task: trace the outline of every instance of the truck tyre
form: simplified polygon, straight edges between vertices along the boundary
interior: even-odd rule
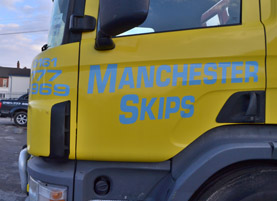
[[[14,122],[17,126],[26,127],[27,125],[27,112],[21,111],[22,112],[17,112],[14,116]]]
[[[277,201],[277,164],[262,164],[258,165],[254,165],[237,168],[232,169],[218,176],[216,176],[211,179],[206,183],[203,186],[190,201]]]

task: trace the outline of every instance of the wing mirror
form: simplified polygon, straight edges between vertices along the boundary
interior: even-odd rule
[[[95,46],[95,49],[100,50],[107,50],[114,49],[115,45],[112,39],[112,37],[116,36],[142,24],[145,20],[148,14],[150,0],[100,0],[100,5],[98,25],[98,29]]]

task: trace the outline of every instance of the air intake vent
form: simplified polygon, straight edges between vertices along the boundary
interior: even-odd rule
[[[265,121],[265,92],[263,91],[247,91],[245,92],[238,92],[232,95],[227,101],[221,110],[216,120],[219,123],[264,123]]]
[[[67,158],[69,154],[70,136],[70,101],[60,103],[56,104],[52,107],[51,114],[51,121],[50,148],[50,158],[58,158],[62,159]]]

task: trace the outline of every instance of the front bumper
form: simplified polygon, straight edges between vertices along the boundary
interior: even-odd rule
[[[154,194],[148,197],[153,189],[159,187],[158,183],[168,176],[170,169],[170,161],[159,163],[132,163],[84,161],[73,161],[69,160],[66,162],[56,162],[49,159],[45,159],[38,157],[33,157],[28,160],[28,172],[29,176],[44,183],[67,187],[68,191],[68,201],[100,201],[105,200],[109,201],[118,200],[116,201],[124,200],[128,201],[130,200],[134,201],[143,200],[151,201],[156,200],[162,201],[162,199],[155,198],[158,196],[167,197],[162,195],[168,191],[162,191],[163,193]],[[97,193],[96,186],[101,187],[97,190],[103,191],[104,186],[103,182],[98,183],[100,177],[109,180],[110,187],[106,194],[101,194]]]
[[[28,161],[27,167],[28,175],[34,179],[35,180],[44,183],[52,185],[61,186],[67,187],[68,191],[67,196],[67,201],[72,201],[73,199],[73,187],[74,179],[75,161],[69,160],[66,162],[62,162],[54,161],[52,160],[39,157],[31,157]]]

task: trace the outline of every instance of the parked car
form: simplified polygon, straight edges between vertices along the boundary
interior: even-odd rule
[[[8,117],[13,118],[15,124],[19,126],[26,127],[27,125],[27,119],[28,101],[28,94],[25,94],[23,95],[17,99],[14,99],[0,100],[0,117]]]

